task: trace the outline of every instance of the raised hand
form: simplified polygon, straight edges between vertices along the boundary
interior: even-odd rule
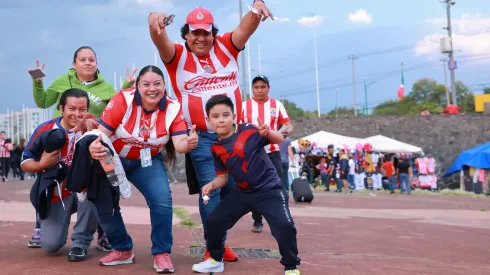
[[[258,15],[262,17],[262,19],[260,20],[265,21],[269,16],[273,21],[274,19],[274,17],[272,13],[266,5],[261,1],[255,1],[252,6],[256,9]]]
[[[70,129],[70,132],[74,132],[83,131],[83,132],[88,131],[92,131],[93,129],[98,127],[98,123],[93,119],[88,119],[85,115],[82,119],[78,119],[77,122],[76,126],[74,128]]]
[[[133,85],[136,81],[135,72],[136,74],[137,69],[135,68],[132,73],[130,71],[128,67],[126,69],[126,78],[125,78],[128,83],[129,81],[129,84]]]
[[[255,127],[258,129],[260,135],[265,136],[263,137],[268,137],[270,133],[270,129],[268,125],[263,123],[260,119],[261,118],[257,118],[258,122],[258,126]]]
[[[40,61],[36,60],[36,67],[35,69],[38,69],[40,68],[39,62]],[[42,81],[42,78],[36,78],[35,81],[39,83],[40,82]],[[41,66],[41,70],[45,71],[44,70],[45,64],[42,64]],[[33,70],[35,70],[31,68],[29,68],[28,71],[29,72]]]
[[[193,149],[198,146],[198,139],[199,139],[195,129],[196,129],[196,125],[193,125],[189,133],[187,140],[188,148]]]
[[[160,35],[162,30],[168,25],[173,22],[172,21],[171,19],[168,23],[165,19],[169,16],[163,13],[151,13],[148,19],[149,23],[150,29],[156,31],[158,35]]]

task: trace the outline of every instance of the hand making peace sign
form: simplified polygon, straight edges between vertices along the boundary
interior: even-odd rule
[[[42,70],[44,71],[45,64],[42,64],[41,68],[40,68],[39,64],[39,62],[40,61],[36,60],[36,67],[35,69],[39,69],[39,68]],[[40,82],[42,81],[42,78],[36,78],[35,81],[39,83]],[[30,69],[29,67],[28,72],[35,70],[31,68]]]

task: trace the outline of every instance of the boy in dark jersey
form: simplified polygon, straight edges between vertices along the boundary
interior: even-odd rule
[[[193,266],[193,271],[202,273],[219,272],[224,272],[223,256],[224,250],[223,238],[226,232],[243,216],[252,210],[262,213],[269,224],[273,235],[277,240],[282,258],[281,262],[285,267],[285,275],[296,275],[301,273],[295,268],[299,263],[296,235],[296,229],[288,207],[288,195],[285,191],[274,167],[263,147],[269,143],[280,144],[284,138],[280,132],[271,130],[259,120],[259,125],[241,124],[234,128],[233,102],[227,97],[222,95],[212,96],[206,104],[207,120],[219,137],[211,148],[215,164],[217,177],[202,188],[202,195],[205,200],[213,190],[220,189],[228,183],[228,172],[232,175],[237,185],[237,190],[232,189],[210,215],[206,222],[208,233],[207,248],[211,255],[209,259]]]

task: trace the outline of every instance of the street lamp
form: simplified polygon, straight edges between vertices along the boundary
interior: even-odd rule
[[[367,90],[370,85],[377,83],[377,81],[373,81],[369,82],[364,81],[365,98],[365,104],[364,113],[366,117],[368,114],[368,107],[367,94]]]

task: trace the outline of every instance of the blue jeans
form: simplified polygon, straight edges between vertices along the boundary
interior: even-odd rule
[[[191,151],[190,152],[190,156],[195,170],[199,185],[201,188],[213,180],[216,176],[214,161],[211,151],[211,147],[218,137],[217,133],[210,133],[206,131],[196,131],[199,137],[198,146]],[[228,178],[228,184],[221,190],[215,190],[210,194],[208,203],[204,205],[202,198],[202,192],[199,193],[199,209],[204,231],[204,238],[207,242],[208,233],[207,228],[206,221],[209,215],[217,206],[220,202],[222,198],[227,193],[229,188],[233,188],[234,184],[233,176],[229,175]],[[226,233],[224,239],[226,241]]]
[[[323,187],[328,187],[329,183],[328,182],[328,175],[325,173],[320,173],[321,180],[323,185],[325,186]]]
[[[283,170],[283,179],[282,177],[283,183],[283,187],[284,185],[285,190],[289,192],[289,184],[290,186],[289,179],[289,162],[283,162],[281,163]]]
[[[411,186],[409,180],[409,175],[406,173],[400,173],[399,176],[400,184],[400,188],[402,193],[405,192],[406,189],[408,193],[411,193]]]
[[[392,177],[388,177],[389,184],[389,188],[391,192],[393,192],[397,189],[396,188],[397,183],[396,176],[390,176]]]
[[[152,255],[163,253],[171,253],[173,241],[172,232],[172,219],[173,215],[172,208],[172,197],[165,168],[161,154],[152,158],[152,167],[142,168],[140,160],[129,160],[121,158],[121,162],[126,173],[128,179],[143,195],[150,210],[150,214],[152,230],[151,233],[152,247],[151,251]],[[111,224],[100,224],[114,249],[122,251],[127,251],[132,249],[132,241],[126,231],[124,223],[120,214],[120,209],[115,209]]]
[[[351,189],[355,189],[355,175],[353,174],[348,174],[348,182],[351,187]]]

